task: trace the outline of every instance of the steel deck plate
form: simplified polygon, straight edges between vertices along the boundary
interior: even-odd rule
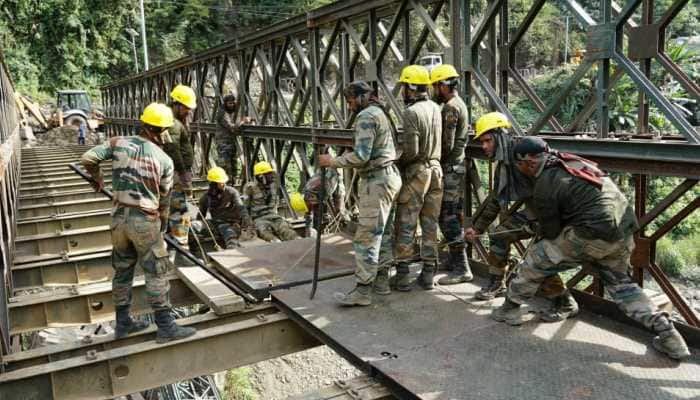
[[[303,286],[272,293],[273,301],[313,334],[372,376],[376,376],[400,398],[439,399],[665,399],[700,399],[700,358],[695,350],[691,360],[681,363],[671,361],[651,348],[651,333],[584,311],[576,318],[561,323],[547,324],[530,321],[517,328],[491,320],[488,315],[503,299],[488,302],[473,301],[473,294],[480,289],[476,284],[465,284],[439,288],[430,292],[417,289],[409,293],[393,293],[389,296],[374,296],[374,305],[362,308],[340,308],[332,298],[335,291],[347,291],[355,283],[350,277],[321,282],[315,300],[309,301],[309,286]]]
[[[228,278],[235,282],[245,290],[259,299],[267,297],[271,290],[290,287],[310,282],[313,274],[315,251],[315,238],[305,238],[297,240],[208,253],[217,268]],[[352,247],[352,242],[347,236],[340,234],[323,236],[321,247],[321,253],[319,278],[323,280],[352,274],[354,270],[354,251]]]

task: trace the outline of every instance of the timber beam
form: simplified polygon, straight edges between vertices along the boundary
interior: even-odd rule
[[[198,333],[188,338],[159,345],[154,341],[155,327],[151,326],[147,331],[120,340],[99,339],[92,343],[80,343],[59,353],[47,354],[48,349],[36,349],[32,364],[29,359],[10,355],[7,359],[8,371],[0,375],[0,398],[34,400],[61,399],[110,399],[170,383],[228,369],[242,366],[277,357],[320,345],[318,341],[283,314],[269,306],[255,309],[223,318],[215,318],[211,313],[177,321],[181,324],[196,327]],[[13,369],[23,363],[23,368]]]
[[[34,331],[50,327],[59,327],[89,324],[114,320],[114,307],[111,282],[106,282],[88,285],[59,288],[53,291],[36,294],[10,298],[8,306],[10,327],[10,334],[15,334]],[[179,279],[173,274],[168,277],[171,288],[169,294],[171,303],[175,306],[182,306],[201,303],[198,297]],[[134,278],[131,314],[144,314],[152,311],[146,297],[146,288],[144,278]]]

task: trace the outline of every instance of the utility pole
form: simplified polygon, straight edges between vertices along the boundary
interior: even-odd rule
[[[148,52],[145,23],[145,19],[144,4],[143,0],[140,0],[140,5],[141,27],[141,31],[143,48],[144,58],[144,71],[147,71],[149,69]]]
[[[125,30],[127,33],[131,38],[130,44],[131,44],[133,52],[134,62],[136,73],[139,73],[139,62],[137,54],[136,44],[135,42],[138,35],[138,32],[131,28],[128,28]]]
[[[569,20],[570,16],[568,12],[567,13],[565,19],[565,38],[564,59],[564,64],[568,64],[568,59],[569,39]]]

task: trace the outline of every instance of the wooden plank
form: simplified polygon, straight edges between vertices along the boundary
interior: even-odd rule
[[[192,267],[180,267],[176,268],[176,273],[194,293],[218,315],[227,314],[242,311],[245,307],[245,300],[240,296],[236,294],[208,272],[197,265]]]

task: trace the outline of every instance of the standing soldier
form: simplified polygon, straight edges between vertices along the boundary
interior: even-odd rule
[[[456,88],[459,81],[459,75],[454,67],[448,64],[443,64],[434,68],[431,72],[431,79],[435,98],[438,104],[442,104],[442,151],[441,164],[443,175],[443,196],[440,214],[440,227],[445,239],[449,244],[448,261],[447,269],[451,272],[437,281],[441,285],[448,285],[471,281],[473,276],[468,263],[463,238],[464,234],[463,225],[464,218],[463,207],[463,199],[465,176],[464,151],[468,138],[468,112],[465,104],[458,94]]]
[[[437,239],[438,223],[443,193],[442,180],[442,170],[440,165],[442,120],[439,106],[428,98],[429,72],[423,66],[411,65],[403,69],[399,81],[402,85],[403,100],[407,107],[404,113],[404,130],[398,141],[400,144],[398,166],[401,172],[403,184],[397,200],[397,222],[394,255],[397,261],[397,274],[394,278],[394,286],[401,291],[411,291],[409,276],[409,259],[412,258],[417,225],[420,220],[422,235],[420,255],[423,265],[418,282],[425,290],[433,289],[433,279],[437,266]]]
[[[245,203],[250,215],[254,219],[254,223],[259,237],[264,240],[270,242],[277,242],[298,239],[299,237],[288,222],[281,216],[277,213],[278,203],[278,187],[274,175],[274,170],[268,162],[261,161],[254,165],[254,180],[246,183],[243,189],[243,193],[245,197]]]
[[[631,206],[617,186],[593,163],[572,154],[549,152],[546,144],[541,138],[527,137],[515,146],[514,151],[518,169],[524,174],[534,179],[533,197],[534,209],[539,225],[538,234],[542,239],[533,244],[518,267],[518,274],[510,283],[504,304],[491,315],[496,321],[503,321],[510,318],[509,314],[517,313],[521,304],[532,298],[545,278],[586,263],[592,266],[605,284],[606,292],[626,315],[658,334],[653,340],[653,347],[674,359],[683,359],[691,356],[686,343],[674,326],[666,312],[660,312],[639,286],[632,280],[630,257],[635,246],[633,235],[639,226]]]
[[[401,178],[394,164],[396,157],[392,127],[387,115],[376,97],[371,86],[363,81],[354,81],[343,90],[348,108],[357,114],[354,139],[354,150],[333,158],[330,154],[319,155],[319,167],[356,168],[359,176],[358,189],[359,220],[353,241],[356,265],[355,276],[357,282],[355,288],[347,293],[336,293],[335,298],[344,306],[366,306],[371,304],[373,285],[375,293],[385,295],[390,293],[388,264],[385,260],[390,259],[391,249],[391,213],[392,205],[401,187]]]
[[[141,117],[142,127],[139,136],[113,137],[106,143],[93,148],[82,156],[82,164],[95,181],[96,190],[100,191],[105,187],[99,164],[104,161],[112,159],[112,186],[114,192],[111,229],[112,233],[112,265],[115,271],[112,285],[116,316],[115,338],[119,338],[144,329],[149,325],[145,322],[132,320],[129,313],[132,299],[132,287],[135,265],[140,263],[145,275],[147,300],[155,312],[155,321],[158,327],[156,341],[161,343],[190,336],[196,332],[194,328],[177,326],[172,315],[168,294],[170,286],[166,276],[169,264],[161,227],[166,225],[169,206],[169,196],[173,180],[173,162],[160,148],[163,144],[162,133],[174,124],[171,110],[163,104],[154,103],[145,108]]]
[[[224,240],[226,249],[231,249],[240,247],[239,240],[243,230],[248,231],[255,230],[254,226],[246,208],[242,201],[238,191],[232,186],[225,184],[230,180],[223,168],[219,167],[214,167],[209,170],[207,176],[209,183],[209,189],[199,200],[200,217],[206,217],[207,212],[211,213],[211,218],[203,222],[209,225],[203,228],[210,231],[217,231]]]
[[[191,214],[188,210],[188,201],[192,200],[192,170],[194,152],[188,127],[188,117],[191,111],[196,108],[196,97],[194,92],[190,87],[183,85],[178,85],[171,91],[171,106],[174,117],[174,125],[168,130],[170,138],[165,144],[163,148],[173,161],[175,170],[174,186],[171,197],[171,205],[169,222],[171,235],[183,248],[188,249],[188,237]],[[175,262],[184,265],[190,263],[178,253]]]
[[[226,171],[231,182],[234,183],[236,178],[238,157],[236,139],[236,135],[240,134],[240,124],[250,122],[249,118],[242,118],[239,124],[234,121],[238,107],[238,103],[235,95],[229,94],[223,98],[223,106],[218,110],[217,121],[218,128],[216,132],[216,141],[218,157],[216,162]]]
[[[532,181],[519,172],[515,165],[512,150],[514,143],[513,138],[507,129],[511,128],[511,123],[505,115],[499,112],[491,112],[480,117],[476,122],[474,139],[480,141],[482,149],[488,158],[496,161],[494,184],[493,190],[485,200],[486,204],[482,211],[473,222],[473,227],[466,228],[465,239],[472,241],[485,231],[500,213],[500,224],[489,237],[489,252],[488,257],[490,280],[487,286],[476,293],[475,297],[480,300],[488,300],[505,295],[508,260],[512,243],[533,237],[534,219],[531,202],[532,188]],[[543,319],[555,321],[564,319],[578,308],[574,299],[568,294],[559,276],[555,275],[548,279],[543,286],[543,296],[554,298],[555,306],[549,313],[539,315]],[[508,215],[507,212],[512,202],[525,201],[525,210]]]

